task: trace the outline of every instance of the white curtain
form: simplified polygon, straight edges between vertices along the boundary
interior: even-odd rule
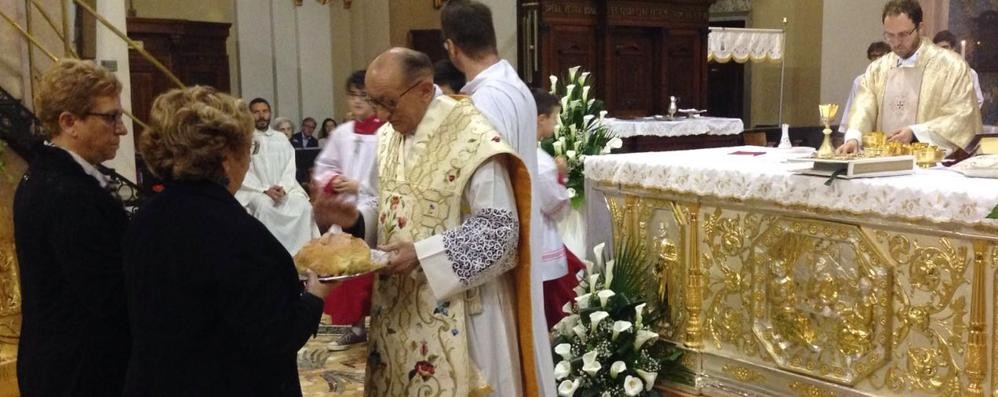
[[[728,28],[721,30],[711,30],[708,37],[708,59],[722,63],[728,62],[732,59],[740,63],[744,63],[750,60],[754,62],[771,61],[780,61],[784,56],[783,39],[784,33],[779,30],[770,30]]]

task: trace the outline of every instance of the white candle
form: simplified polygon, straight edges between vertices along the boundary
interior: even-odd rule
[[[960,52],[962,57],[965,57],[966,45],[966,40],[961,40],[960,45],[961,45],[961,49]]]

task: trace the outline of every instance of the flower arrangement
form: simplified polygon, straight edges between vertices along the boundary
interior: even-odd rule
[[[602,101],[590,96],[592,79],[589,72],[580,72],[580,66],[569,68],[565,82],[560,85],[557,76],[550,75],[551,86],[550,92],[561,97],[561,111],[559,117],[559,124],[552,137],[542,140],[539,144],[545,151],[555,157],[561,156],[565,158],[568,166],[566,184],[573,207],[580,208],[584,200],[584,160],[586,156],[604,154],[622,146],[622,140],[614,135],[604,123],[606,112]]]
[[[666,303],[658,301],[655,280],[648,276],[652,271],[650,264],[645,260],[642,247],[624,243],[615,249],[617,255],[614,260],[603,261],[604,243],[594,247],[596,264],[589,264],[576,290],[577,297],[562,309],[569,315],[556,324],[554,330],[555,378],[558,383],[558,395],[564,397],[655,396],[654,384],[660,373],[678,373],[681,352],[669,343],[661,340],[652,327],[659,325]]]

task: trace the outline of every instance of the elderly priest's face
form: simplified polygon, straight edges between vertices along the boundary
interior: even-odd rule
[[[407,135],[413,133],[425,114],[434,96],[434,88],[431,74],[421,73],[414,75],[408,75],[401,70],[400,61],[396,54],[387,52],[374,60],[369,67],[365,79],[369,104],[373,106],[378,117],[389,122],[395,130]]]

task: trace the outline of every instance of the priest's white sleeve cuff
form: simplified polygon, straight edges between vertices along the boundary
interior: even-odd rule
[[[846,132],[844,138],[844,142],[848,142],[850,140],[856,140],[858,145],[861,146],[862,144],[862,133],[857,129],[853,128],[849,128]]]
[[[428,238],[414,243],[416,254],[431,290],[437,300],[443,300],[458,292],[463,291],[465,287],[453,271],[453,265],[448,256],[445,248],[443,235],[435,235]]]
[[[914,136],[921,142],[932,142],[931,138],[928,134],[929,128],[927,124],[916,124],[909,127],[912,131]]]

